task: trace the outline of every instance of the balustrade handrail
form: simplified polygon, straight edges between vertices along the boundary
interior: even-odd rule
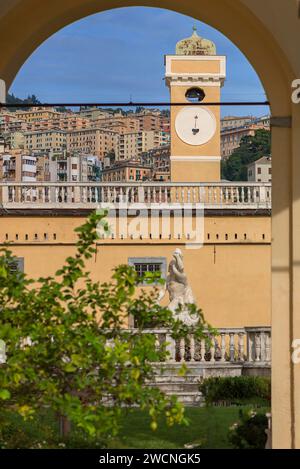
[[[271,183],[241,182],[191,182],[163,182],[147,181],[135,182],[137,181],[129,182],[12,182],[6,181],[8,182],[0,182],[0,187],[14,186],[27,187],[88,187],[86,186],[95,187],[166,187],[182,187],[186,188],[191,187],[231,187],[264,187],[271,188],[272,184]]]
[[[240,208],[271,209],[272,192],[270,183],[216,182],[211,183],[158,182],[61,182],[31,182],[12,182],[0,183],[0,201],[3,206],[20,208],[24,206],[33,208],[38,207],[42,208],[61,207],[68,208],[72,207],[99,206],[99,204],[116,203],[141,203],[150,205],[165,204],[170,204],[175,207],[179,204],[200,204],[208,208]]]
[[[158,348],[164,343],[170,355],[165,361],[167,363],[181,362],[209,364],[210,366],[215,364],[245,366],[270,366],[271,362],[271,326],[251,327],[227,328],[219,328],[215,336],[209,335],[210,340],[206,342],[205,338],[200,339],[194,336],[192,333],[185,337],[174,339],[170,330],[166,328],[146,328],[142,330],[142,333],[154,334]],[[128,333],[135,333],[141,330],[135,328],[123,329]]]

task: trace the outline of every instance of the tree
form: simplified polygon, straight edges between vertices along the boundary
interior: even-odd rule
[[[25,418],[30,418],[44,408],[50,408],[59,416],[63,435],[68,434],[70,423],[91,435],[106,439],[118,433],[122,408],[136,405],[149,411],[152,429],[156,429],[158,415],[163,414],[170,425],[184,422],[184,410],[174,397],[168,397],[159,390],[146,385],[146,381],[153,379],[153,363],[165,359],[168,353],[165,345],[157,348],[154,335],[145,332],[145,325],[169,327],[174,337],[181,337],[192,331],[174,318],[170,311],[156,304],[157,292],[153,290],[136,295],[137,275],[133,269],[125,265],[119,266],[114,272],[111,282],[102,284],[93,281],[85,264],[91,262],[96,253],[97,228],[100,224],[106,232],[109,228],[104,220],[105,213],[100,214],[92,213],[84,225],[77,228],[78,238],[75,256],[67,258],[64,265],[53,277],[41,278],[36,281],[27,278],[23,273],[10,271],[14,259],[7,247],[3,249],[0,259],[0,339],[5,341],[7,348],[7,360],[5,365],[0,366],[0,398],[2,406],[6,413],[17,412]],[[199,337],[204,337],[204,330],[207,326],[201,312],[194,309],[194,313],[199,315],[199,323],[192,330]],[[124,329],[128,317],[134,318],[136,326],[134,332]],[[149,276],[149,282],[153,282],[153,277]]]
[[[31,104],[34,106],[39,105],[41,104],[39,100],[34,94],[30,96],[29,94],[28,97],[24,99],[19,98],[14,95],[13,93],[11,94],[8,93],[7,95],[6,102],[9,104]],[[16,107],[12,109],[14,111],[18,109],[18,107]]]
[[[256,131],[254,136],[246,136],[242,138],[239,147],[235,149],[230,157],[226,160],[222,162],[222,178],[232,181],[247,181],[247,165],[263,156],[271,156],[271,135],[270,131],[262,129]]]

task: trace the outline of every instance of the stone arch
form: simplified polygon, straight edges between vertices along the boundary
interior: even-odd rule
[[[273,446],[279,448],[300,447],[300,365],[291,364],[291,344],[294,338],[300,338],[300,238],[299,234],[300,218],[300,167],[299,159],[300,149],[300,106],[293,105],[291,99],[291,83],[300,73],[300,57],[295,44],[300,43],[299,22],[297,18],[297,2],[283,2],[279,0],[200,0],[185,0],[160,0],[159,7],[176,11],[201,20],[219,30],[239,47],[258,73],[270,101],[274,124],[272,135],[273,151],[273,204],[272,305],[273,347],[272,351],[273,369]],[[0,77],[9,86],[22,65],[30,55],[44,40],[63,27],[88,15],[113,8],[135,6],[159,6],[155,0],[56,0],[47,3],[36,0],[8,0],[0,8]]]

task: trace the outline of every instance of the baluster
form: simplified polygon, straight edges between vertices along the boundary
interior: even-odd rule
[[[184,203],[185,201],[185,191],[183,186],[181,189],[181,202]]]
[[[202,338],[200,346],[200,350],[201,356],[200,361],[203,362],[205,361],[206,346],[206,342],[204,338],[203,340]]]
[[[193,187],[192,192],[193,195],[192,200],[193,203],[197,203],[196,187]]]
[[[179,203],[179,191],[178,187],[175,187],[175,199],[176,203]]]
[[[238,357],[239,361],[244,361],[244,333],[239,333],[238,336]]]
[[[260,340],[261,354],[260,359],[261,357],[261,361],[265,361],[265,334],[266,333],[262,332],[260,334]]]
[[[219,187],[218,190],[219,203],[222,207],[223,203],[223,200],[224,196],[223,191],[223,187]]]
[[[215,339],[213,338],[211,339],[210,350],[210,363],[214,363],[215,361],[215,348],[216,350],[215,343]]]
[[[255,361],[260,361],[261,357],[261,340],[260,333],[255,333]]]
[[[160,345],[159,334],[155,334],[155,349],[156,353],[159,353],[160,349]]]
[[[15,188],[13,185],[12,190],[12,202],[13,202],[17,201],[15,199]]]
[[[228,204],[229,196],[228,188],[226,185],[225,192],[225,203]]]
[[[183,338],[180,339],[179,348],[179,352],[180,362],[183,362],[185,358],[185,339]]]
[[[251,204],[252,203],[253,195],[253,188],[250,186],[248,186],[247,189],[247,200],[248,204]]]
[[[162,189],[160,185],[159,188],[159,203],[162,203]]]
[[[221,333],[221,362],[225,362],[226,360],[226,335],[225,333]]]
[[[198,191],[199,203],[202,203],[202,188],[203,187],[199,186]]]
[[[234,338],[235,334],[233,333],[231,333],[229,334],[230,338],[230,344],[229,348],[230,360],[232,363],[235,359],[235,347]]]
[[[191,201],[191,194],[190,187],[188,187],[187,190],[187,202],[190,203]]]
[[[266,362],[270,362],[271,360],[271,337],[269,332],[266,332],[265,337],[265,360]]]
[[[241,203],[244,203],[245,199],[245,189],[243,185],[241,188]]]
[[[195,361],[195,341],[194,336],[192,333],[190,336],[190,352],[191,358],[190,356],[190,361]]]
[[[218,198],[217,195],[217,189],[215,186],[213,189],[214,201],[215,206],[217,203]]]
[[[166,349],[169,354],[168,359],[169,362],[173,362],[175,361],[176,353],[176,345],[175,341],[171,336],[170,334],[166,334]]]
[[[249,362],[253,362],[254,358],[254,348],[253,335],[251,332],[247,332],[247,361]]]

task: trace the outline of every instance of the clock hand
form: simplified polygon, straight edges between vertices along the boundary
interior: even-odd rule
[[[193,134],[196,135],[199,131],[199,129],[197,127],[197,121],[198,117],[196,114],[195,119],[195,125],[193,129],[192,130]]]

